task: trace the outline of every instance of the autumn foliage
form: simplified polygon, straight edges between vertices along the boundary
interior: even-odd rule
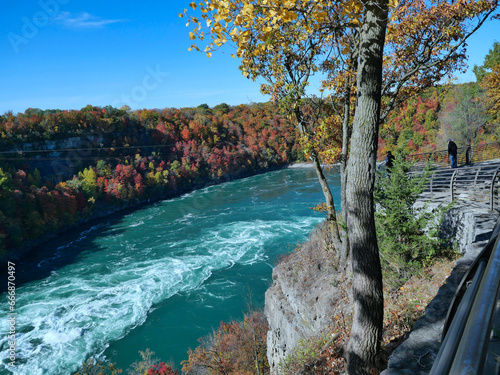
[[[220,182],[286,165],[300,157],[299,147],[296,143],[294,127],[280,115],[278,109],[270,104],[230,107],[223,104],[210,109],[206,104],[196,108],[132,111],[107,107],[103,108],[88,106],[79,111],[44,111],[30,109],[15,116],[10,113],[0,116],[0,250],[13,249],[26,242],[57,231],[92,216],[96,212],[104,212],[150,200],[174,196],[210,183]],[[71,148],[57,147],[70,141]]]
[[[478,84],[473,83],[444,86],[429,88],[421,94],[410,99],[401,104],[389,114],[384,123],[380,125],[378,154],[379,160],[383,160],[388,151],[400,150],[407,154],[413,154],[427,153],[447,149],[447,139],[452,138],[461,147],[468,147],[472,141],[476,146],[481,143],[498,141],[495,129],[499,126],[495,122],[494,117],[488,117],[484,111],[482,120],[481,114],[476,111],[472,112],[471,105],[483,103],[487,98],[488,91],[481,91]],[[476,122],[468,124],[463,119],[478,118]],[[473,137],[464,137],[464,133],[474,133]],[[463,92],[470,93],[465,99]],[[464,111],[463,106],[470,109]]]
[[[266,355],[266,338],[268,329],[267,322],[262,313],[255,312],[245,316],[242,322],[233,321],[229,323],[221,322],[219,328],[209,335],[199,339],[200,345],[194,350],[188,350],[189,359],[183,362],[183,372],[187,374],[207,373],[213,375],[236,374],[245,375],[270,373]]]

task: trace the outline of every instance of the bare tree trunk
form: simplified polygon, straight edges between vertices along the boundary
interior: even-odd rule
[[[331,222],[333,225],[334,245],[336,249],[340,250],[342,241],[340,234],[334,201],[328,182],[325,177],[321,165],[319,158],[315,151],[312,157],[317,176],[325,198],[325,202],[327,207],[327,220]]]
[[[375,178],[377,149],[381,99],[382,62],[388,11],[386,1],[381,0],[372,2],[364,1],[364,20],[360,35],[360,46],[357,77],[357,100],[348,165],[346,197],[348,203],[347,214],[347,222],[351,253],[353,276],[352,286],[354,307],[352,328],[346,351],[347,371],[349,375],[369,375],[376,364],[382,334],[383,316],[383,302],[382,275],[375,228],[373,192]]]
[[[317,151],[313,150],[312,158],[314,167],[321,187],[324,195],[327,209],[327,220],[331,222],[333,225],[334,247],[340,251],[342,242],[339,229],[334,201],[328,182],[325,177],[321,165]],[[307,134],[307,129],[303,119],[303,115],[300,109],[296,108],[294,112],[297,120],[299,129],[302,135]]]

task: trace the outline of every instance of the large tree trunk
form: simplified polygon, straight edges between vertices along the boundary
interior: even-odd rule
[[[347,222],[347,199],[346,195],[347,179],[347,163],[349,151],[349,143],[351,134],[350,123],[350,114],[351,110],[350,106],[351,92],[352,91],[350,82],[346,82],[344,90],[344,112],[342,120],[343,126],[342,152],[340,162],[341,193],[341,208],[342,218],[345,223]],[[345,233],[342,239],[342,243],[340,259],[340,265],[347,268],[347,261],[349,254],[349,242],[347,234]]]
[[[382,334],[383,316],[383,302],[382,275],[375,228],[373,190],[375,178],[379,120],[380,114],[383,49],[388,15],[387,2],[383,1],[364,2],[365,16],[360,36],[360,47],[357,78],[357,100],[348,165],[346,196],[348,202],[347,223],[351,254],[353,273],[352,283],[354,308],[351,335],[347,344],[346,357],[348,374],[372,374],[371,370],[375,367]]]

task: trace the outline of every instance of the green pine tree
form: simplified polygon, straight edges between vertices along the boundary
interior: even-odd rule
[[[415,204],[426,185],[430,167],[425,168],[422,174],[410,173],[411,163],[407,162],[404,153],[398,152],[394,165],[391,169],[379,174],[375,184],[376,224],[380,253],[385,280],[392,286],[397,287],[408,279],[413,273],[417,272],[424,266],[430,263],[440,250],[441,242],[437,236],[439,220],[438,214],[442,216],[443,210],[436,212],[429,211],[426,206],[418,208]]]

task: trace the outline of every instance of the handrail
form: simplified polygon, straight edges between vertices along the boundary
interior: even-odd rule
[[[462,164],[469,165],[473,163],[492,159],[500,157],[500,145],[498,142],[486,143],[482,142],[477,145],[458,147],[457,152],[457,160],[458,164]],[[419,162],[424,162],[431,161],[436,164],[444,166],[449,165],[448,152],[447,150],[437,150],[433,151],[408,155],[408,161]],[[378,158],[382,158],[381,153]],[[384,159],[385,155],[383,155]]]
[[[434,364],[429,375],[443,375],[448,374],[453,364],[455,355],[459,344],[460,344],[463,331],[472,307],[473,300],[479,288],[480,280],[486,267],[486,260],[482,260],[479,264],[478,269],[473,280],[468,288],[456,313],[456,318],[452,321],[447,334],[442,342],[440,349],[434,361]]]
[[[494,208],[494,189],[495,181],[500,171],[500,166],[495,172],[495,173],[493,176],[490,187],[490,210],[493,210]]]
[[[458,170],[456,169],[453,174],[450,181],[450,194],[451,202],[453,202],[455,198],[454,193],[454,187],[456,179],[456,177]]]
[[[463,167],[455,169],[438,169],[431,171],[424,194],[429,194],[431,199],[442,199],[450,201],[463,201],[483,205],[491,210],[500,210],[500,162],[497,162],[484,165],[468,167]],[[414,173],[420,173],[416,171]]]
[[[498,236],[495,245],[495,250],[490,259],[481,281],[476,297],[473,304],[452,366],[450,370],[452,374],[481,374],[483,369],[490,337],[492,324],[492,320],[494,315],[500,282],[498,271],[500,267],[500,252],[499,239]],[[466,372],[462,371],[467,368]]]
[[[472,163],[488,160],[496,157],[500,157],[500,144],[496,142],[491,143],[480,143],[476,145],[460,147],[457,150],[457,160],[459,164],[464,164],[468,165]],[[437,164],[444,165],[449,164],[448,155],[448,150],[438,150],[429,152],[408,155],[409,161],[422,161],[420,162],[432,161]]]
[[[474,272],[472,281],[468,285],[465,293],[461,299],[457,309],[453,302],[449,310],[455,314],[447,316],[447,320],[452,319],[451,324],[447,321],[445,325],[445,335],[438,354],[429,375],[475,374],[482,374],[484,369],[498,294],[500,287],[500,277],[498,273],[500,266],[500,239],[498,235],[500,227],[500,222],[498,220],[490,241],[471,268]],[[468,272],[464,277],[461,285],[458,290],[460,291],[464,285],[471,277]]]
[[[476,190],[478,177],[480,172],[482,168],[483,167],[479,167],[475,175],[474,184],[474,197],[476,197],[477,192]],[[491,210],[493,209],[492,207]]]

